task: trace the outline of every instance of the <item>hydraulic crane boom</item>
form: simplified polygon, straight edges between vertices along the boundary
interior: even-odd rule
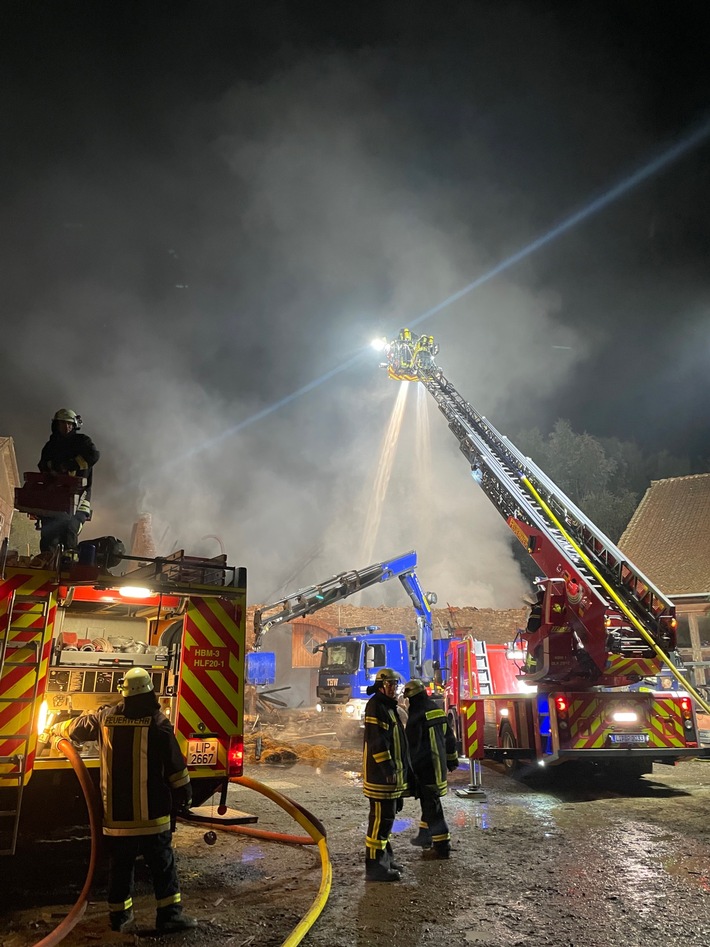
[[[526,670],[538,684],[620,685],[643,677],[644,667],[655,673],[664,652],[674,649],[676,624],[673,605],[530,459],[526,457],[462,397],[435,362],[439,350],[432,336],[419,336],[404,328],[397,339],[385,344],[386,367],[391,378],[422,382],[437,403],[471,468],[472,475],[546,576],[541,630],[528,639],[528,650],[532,658]]]
[[[364,589],[395,577],[399,578],[413,604],[417,617],[422,664],[431,669],[433,657],[433,637],[431,605],[436,602],[436,595],[423,592],[416,574],[417,556],[416,551],[409,551],[393,559],[371,565],[361,570],[340,573],[321,583],[299,590],[284,598],[256,610],[254,616],[255,650],[259,650],[263,636],[274,625],[287,623],[296,618],[310,614]]]

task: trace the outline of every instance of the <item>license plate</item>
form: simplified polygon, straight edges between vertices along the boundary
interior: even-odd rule
[[[215,740],[188,740],[187,766],[206,765],[213,765],[217,763],[219,741]]]
[[[647,734],[641,733],[614,733],[610,735],[610,742],[618,744],[627,744],[631,743],[638,744],[644,744],[648,742],[648,738]]]

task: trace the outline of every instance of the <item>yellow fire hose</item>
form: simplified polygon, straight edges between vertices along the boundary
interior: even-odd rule
[[[527,477],[521,480],[533,497],[556,527],[573,547],[597,580],[639,632],[657,656],[661,658],[668,666],[672,674],[693,697],[699,705],[706,713],[710,714],[710,705],[703,699],[675,666],[669,657],[656,643],[640,622],[614,590],[606,581],[586,554],[564,528],[553,512],[532,485]]]
[[[318,846],[321,862],[322,875],[318,894],[308,911],[283,943],[282,947],[294,947],[301,942],[322,912],[328,898],[332,883],[332,869],[327,846],[325,829],[318,819],[297,803],[267,786],[247,777],[234,777],[230,781],[261,793],[283,808],[308,834],[304,836],[296,836],[259,830],[249,826],[226,826],[217,822],[207,822],[200,820],[199,824],[236,832],[263,839],[301,845],[308,844]],[[87,769],[74,745],[64,737],[57,742],[56,747],[70,762],[80,783],[86,801],[91,831],[91,855],[84,884],[76,903],[53,931],[33,947],[53,947],[64,939],[76,925],[85,912],[95,871],[101,840],[101,802]],[[192,825],[189,818],[180,820]]]
[[[332,883],[332,867],[327,846],[326,832],[319,820],[297,803],[273,789],[246,776],[229,779],[234,783],[256,791],[270,799],[286,811],[309,835],[303,836],[295,836],[256,829],[250,826],[226,826],[218,822],[206,822],[200,818],[199,824],[267,840],[280,841],[291,844],[317,844],[321,859],[321,881],[318,893],[310,908],[288,937],[283,942],[282,947],[294,947],[301,942],[322,912],[328,899]],[[187,817],[183,821],[193,825]]]

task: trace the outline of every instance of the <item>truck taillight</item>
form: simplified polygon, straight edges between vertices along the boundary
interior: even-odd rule
[[[562,695],[557,695],[554,700],[554,703],[558,727],[563,733],[567,731],[569,726],[568,719],[568,701],[566,697]]]
[[[684,719],[690,719],[692,715],[692,707],[690,699],[686,697],[680,699],[681,714]]]
[[[234,777],[241,776],[243,772],[244,753],[243,740],[242,736],[232,736],[230,739],[228,754],[228,777]]]

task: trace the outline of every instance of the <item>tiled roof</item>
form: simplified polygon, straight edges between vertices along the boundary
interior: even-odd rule
[[[663,592],[671,597],[675,595],[710,592],[710,473],[653,481],[635,512],[618,544],[629,559],[639,569]]]

